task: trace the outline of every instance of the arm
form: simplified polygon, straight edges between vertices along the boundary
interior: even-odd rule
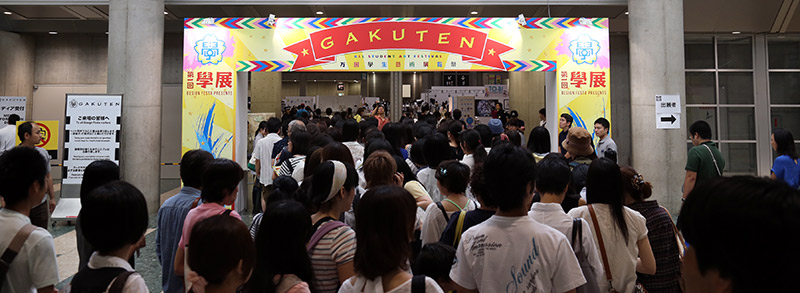
[[[351,261],[337,266],[337,271],[340,284],[344,283],[346,280],[355,275],[353,261]]]
[[[777,180],[777,178],[774,172],[771,172],[770,177],[770,179],[775,180]]]
[[[49,196],[49,210],[51,214],[54,211],[56,204],[54,191],[52,178],[50,173],[47,173],[46,178],[46,192]]]
[[[684,182],[683,190],[683,199],[687,198],[688,195],[692,190],[696,182],[697,176],[697,172],[687,170]]]
[[[654,275],[656,272],[656,264],[649,240],[647,237],[646,237],[637,241],[637,245],[639,249],[639,258],[637,259],[636,270],[637,272],[650,275]]]
[[[175,258],[173,266],[174,266],[175,274],[178,276],[183,276],[184,274],[184,264],[185,252],[183,247],[178,247],[178,248],[176,252]]]
[[[49,286],[37,289],[37,293],[52,293],[57,292],[54,287],[54,285],[51,285]]]
[[[255,162],[256,176],[260,178],[261,168],[261,163],[259,159],[256,159]]]
[[[433,202],[429,195],[423,195],[415,199],[418,207],[424,209],[428,208],[426,207],[428,206],[433,203]]]

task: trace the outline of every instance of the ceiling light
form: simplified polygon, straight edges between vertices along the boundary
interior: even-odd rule
[[[317,81],[318,80],[314,80],[315,84]]]
[[[164,14],[166,15],[170,14],[166,11],[164,11]]]
[[[9,11],[5,11],[4,14],[6,15],[10,15],[13,13]]]
[[[626,10],[625,15],[629,15],[629,11],[627,11]]]
[[[104,33],[107,35],[110,33],[107,31]]]
[[[476,11],[471,11],[470,14],[472,15],[476,15],[480,12]]]
[[[316,11],[316,14],[318,15],[322,15],[325,13],[322,11]]]
[[[735,35],[741,34],[741,32],[737,31],[733,31],[732,34]]]
[[[49,34],[52,35],[56,35],[59,33],[56,31],[50,31]]]

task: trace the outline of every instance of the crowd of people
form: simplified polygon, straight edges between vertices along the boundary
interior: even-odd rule
[[[800,170],[791,132],[776,128],[771,141],[778,154],[770,179],[750,177],[724,177],[725,160],[711,139],[710,125],[700,120],[688,127],[692,144],[685,169],[684,200],[676,225],[669,211],[652,198],[654,186],[632,167],[618,165],[608,119],[599,118],[593,128],[598,144],[586,128],[573,127],[570,114],[560,115],[559,151],[551,153],[550,135],[543,122],[531,130],[524,145],[524,125],[515,110],[507,114],[500,107],[491,121],[468,128],[457,113],[430,111],[406,115],[399,121],[390,121],[379,104],[371,113],[294,109],[259,124],[250,164],[256,179],[252,200],[253,221],[248,228],[238,213],[230,209],[247,174],[240,164],[197,149],[186,152],[179,163],[183,188],[159,207],[155,249],[162,268],[162,292],[712,292],[799,291],[800,285],[790,280],[799,270],[790,268],[800,257],[800,252],[786,246],[800,238],[793,230],[800,226]],[[145,198],[137,188],[120,180],[118,167],[111,161],[97,161],[86,167],[81,188],[81,211],[78,220],[79,271],[62,292],[147,292],[144,279],[134,271],[133,253],[142,247],[148,216]],[[46,157],[33,147],[22,145],[0,154],[0,193],[6,204],[0,211],[0,248],[15,254],[0,266],[2,292],[52,292],[59,279],[52,235],[45,228],[31,226],[33,210],[45,201],[50,176]],[[20,139],[31,138],[31,129],[20,127]]]

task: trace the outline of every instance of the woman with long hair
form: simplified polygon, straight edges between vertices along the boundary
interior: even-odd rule
[[[619,292],[633,292],[636,285],[637,272],[653,275],[656,271],[656,264],[647,234],[646,219],[639,213],[623,205],[624,196],[621,182],[622,178],[619,166],[612,160],[605,158],[601,158],[591,163],[589,168],[586,186],[588,205],[575,208],[568,213],[573,218],[581,217],[592,224],[592,234],[598,246],[607,257],[602,258],[609,261],[603,265],[609,268],[612,278],[611,286]],[[608,291],[609,282],[602,280],[599,284],[602,292]],[[598,277],[605,279],[605,274]]]
[[[800,164],[798,164],[798,158],[793,137],[790,131],[780,128],[775,128],[770,141],[773,149],[777,152],[778,156],[775,160],[771,172],[771,178],[785,183],[797,190],[800,186]]]
[[[282,200],[268,206],[255,238],[257,255],[253,275],[245,286],[245,292],[261,293],[310,292],[309,282],[313,282],[313,272],[310,258],[306,249],[306,244],[311,227],[311,221],[303,205],[293,200]]]
[[[487,155],[485,148],[481,139],[480,133],[473,129],[462,131],[461,136],[461,148],[463,151],[464,155],[461,161],[464,164],[473,169],[476,164],[481,164],[485,159]]]
[[[541,126],[536,126],[538,127],[533,128],[530,134],[527,144],[527,148],[532,152],[537,163],[543,159],[550,151],[550,136],[549,132],[546,128]]]

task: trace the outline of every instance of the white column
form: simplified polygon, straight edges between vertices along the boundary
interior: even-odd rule
[[[673,215],[677,214],[680,204],[682,185],[685,174],[684,168],[687,156],[687,123],[692,123],[684,119],[680,129],[667,130],[656,129],[655,112],[655,94],[676,94],[681,96],[682,114],[685,119],[684,29],[683,20],[683,0],[630,0],[629,4],[630,60],[630,69],[632,156],[631,160],[633,167],[654,185],[653,195],[651,199],[655,199],[672,211]]]
[[[164,12],[164,0],[110,0],[108,67],[108,92],[123,94],[122,113],[121,155],[120,162],[122,178],[131,183],[141,190],[147,199],[149,212],[155,212],[160,206],[160,167],[159,156],[161,145],[161,106]]]

